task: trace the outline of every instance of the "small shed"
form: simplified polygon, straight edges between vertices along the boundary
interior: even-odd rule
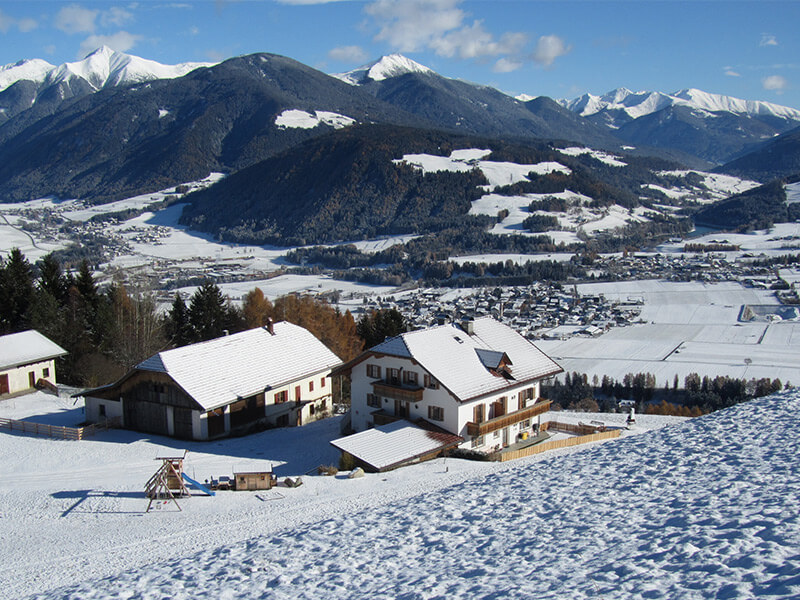
[[[235,488],[237,491],[268,490],[277,484],[277,479],[272,471],[254,471],[250,472],[234,472]]]
[[[447,450],[456,447],[463,441],[462,437],[441,430],[421,427],[403,420],[383,426],[377,426],[371,429],[329,442],[336,448],[350,455],[366,470],[374,472],[384,472],[403,466],[435,458]]]

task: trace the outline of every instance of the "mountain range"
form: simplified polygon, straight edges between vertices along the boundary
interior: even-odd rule
[[[346,73],[331,76],[286,57],[265,53],[236,57],[217,64],[191,63],[169,66],[101,48],[81,61],[55,66],[40,60],[23,61],[0,68],[0,199],[7,202],[49,196],[104,202],[200,179],[213,171],[234,173],[287,153],[302,164],[314,161],[302,152],[320,152],[324,146],[303,143],[348,126],[356,129],[370,125],[404,128],[400,139],[443,137],[445,145],[456,136],[473,136],[539,147],[548,142],[562,148],[569,144],[600,149],[620,155],[656,156],[690,168],[711,168],[761,180],[794,174],[800,154],[800,142],[792,131],[800,126],[800,111],[764,102],[750,102],[691,89],[669,94],[618,89],[603,96],[587,95],[568,101],[539,97],[514,98],[494,88],[444,77],[402,55],[390,55]],[[250,210],[250,219],[270,221]],[[202,215],[192,214],[192,223],[202,223]],[[401,156],[412,148],[392,148]],[[780,154],[782,168],[776,168],[775,153]],[[285,158],[276,163],[291,169]]]

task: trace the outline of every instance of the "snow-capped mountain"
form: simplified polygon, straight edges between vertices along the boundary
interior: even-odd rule
[[[625,88],[618,88],[600,96],[587,93],[572,100],[558,100],[561,105],[587,118],[598,113],[615,111],[623,113],[630,119],[635,119],[658,111],[670,106],[683,106],[712,113],[727,112],[740,115],[759,116],[769,116],[800,121],[800,110],[761,101],[750,101],[706,92],[692,88],[681,90],[670,94],[645,91],[633,92]]]
[[[431,69],[412,60],[400,54],[391,54],[372,62],[345,73],[332,75],[352,85],[360,85],[369,81],[380,81],[410,73],[435,73]]]
[[[21,60],[15,63],[0,67],[0,91],[3,91],[18,81],[23,80],[31,81],[40,84],[44,82],[47,76],[57,67],[41,59],[31,59],[29,60]]]
[[[157,79],[168,79],[180,77],[199,67],[210,66],[214,63],[196,63],[190,62],[173,65],[164,65],[160,63],[115,51],[106,46],[102,46],[79,61],[54,66],[41,59],[24,60],[13,64],[0,67],[0,92],[21,80],[33,81],[43,86],[55,85],[77,77],[86,80],[95,91],[110,86],[127,85]]]
[[[24,60],[0,68],[0,124],[35,106],[36,118],[52,113],[64,100],[86,96],[102,89],[130,85],[147,81],[178,78],[200,67],[211,66],[212,63],[183,63],[176,65],[165,65],[112,50],[104,45],[79,61],[55,66],[41,59]]]

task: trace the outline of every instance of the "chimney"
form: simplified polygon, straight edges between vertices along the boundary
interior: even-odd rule
[[[266,328],[269,333],[274,336],[275,335],[274,328],[274,323],[272,319],[268,317]]]
[[[474,321],[470,319],[464,319],[461,323],[461,327],[463,331],[469,335],[474,335]]]

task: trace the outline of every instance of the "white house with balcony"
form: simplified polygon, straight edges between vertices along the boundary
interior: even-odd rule
[[[402,419],[438,429],[461,437],[460,448],[489,452],[516,442],[539,430],[542,414],[548,411],[550,402],[540,398],[540,381],[562,372],[562,368],[519,333],[489,316],[460,324],[448,324],[402,334],[373,347],[339,369],[338,373],[351,373],[351,426],[357,433]]]

